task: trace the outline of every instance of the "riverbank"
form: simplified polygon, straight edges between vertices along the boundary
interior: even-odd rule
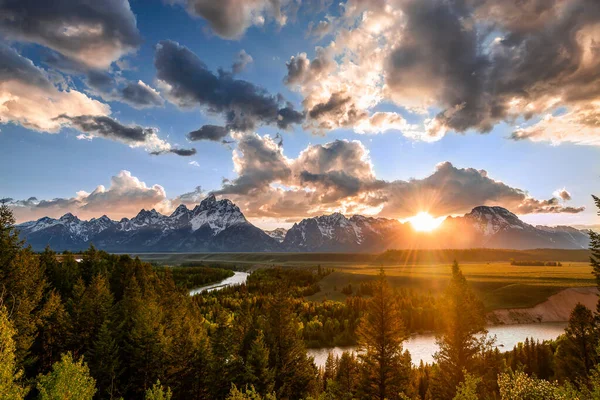
[[[563,333],[567,323],[561,322],[554,322],[550,323],[538,323],[508,326],[497,326],[488,328],[488,335],[496,339],[494,346],[502,352],[512,350],[515,345],[520,342],[524,342],[526,338],[534,338],[541,341],[555,339]],[[434,333],[411,335],[409,339],[403,344],[404,349],[410,352],[413,365],[418,366],[421,361],[432,364],[434,360],[433,356],[439,348],[436,342]],[[338,347],[328,348],[308,349],[307,353],[314,358],[315,364],[320,367],[324,366],[329,353],[333,353],[336,356],[341,356],[342,352],[347,351],[353,352],[356,351],[357,346],[350,346],[346,347]]]
[[[570,313],[579,302],[592,310],[595,310],[599,293],[597,287],[574,287],[565,289],[551,296],[543,302],[528,308],[514,308],[500,309],[489,312],[487,315],[488,324],[493,325],[506,325],[525,324],[545,322],[565,322],[569,320]]]

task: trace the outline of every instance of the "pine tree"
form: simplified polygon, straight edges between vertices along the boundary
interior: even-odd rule
[[[61,360],[53,365],[52,371],[45,375],[39,377],[37,385],[40,400],[92,400],[96,392],[95,381],[91,376],[87,364],[83,362],[83,358],[75,361],[70,353],[65,353],[61,358]]]
[[[267,323],[265,331],[265,338],[270,350],[270,366],[274,368],[275,378],[275,390],[278,399],[297,399],[304,398],[316,389],[317,379],[317,369],[308,357],[291,307],[289,298],[284,287],[279,287],[269,303],[267,313]]]
[[[592,311],[580,303],[578,303],[571,313],[568,326],[565,330],[565,335],[560,340],[556,355],[557,372],[560,377],[575,381],[586,379],[591,369],[597,363],[594,318]]]
[[[212,332],[210,337],[211,349],[211,389],[214,398],[225,398],[231,387],[231,383],[237,383],[241,374],[241,364],[237,352],[238,347],[234,341],[233,332],[233,328],[231,324],[231,316],[225,311],[221,311],[217,316],[216,327]]]
[[[452,276],[450,282],[440,303],[442,308],[439,312],[443,319],[442,328],[436,339],[440,349],[434,356],[438,365],[432,384],[433,397],[437,399],[452,399],[456,393],[456,388],[464,379],[464,371],[471,372],[475,367],[474,359],[482,347],[482,343],[478,340],[477,335],[485,332],[485,313],[483,304],[469,286],[459,267],[458,263],[455,261],[452,267]]]
[[[11,322],[8,317],[8,312],[4,306],[0,304],[0,399],[5,399],[18,400],[23,399],[27,391],[20,383],[23,374],[22,370],[18,370],[16,365],[15,352],[16,348],[14,338],[16,332]]]
[[[383,269],[374,287],[373,297],[368,304],[357,333],[359,346],[359,357],[362,362],[363,378],[361,388],[368,397],[380,399],[393,399],[398,398],[399,394],[407,389],[410,367],[410,356],[404,355],[402,343],[408,338],[395,297],[387,282]]]
[[[355,397],[357,387],[359,378],[359,367],[357,359],[351,352],[343,352],[339,360],[335,381],[337,388],[337,392],[335,392],[337,398],[344,399],[351,399]]]
[[[3,203],[0,207],[0,301],[10,312],[10,317],[15,329],[19,333],[15,336],[17,365],[27,368],[36,362],[36,357],[29,352],[36,338],[44,309],[44,294],[48,288],[44,272],[40,265],[39,258],[28,248],[22,248],[23,242],[19,239],[18,234],[14,226],[15,221],[11,210]]]
[[[110,329],[110,321],[106,319],[100,328],[96,338],[93,342],[91,349],[89,349],[87,357],[92,372],[97,382],[98,393],[102,396],[106,395],[110,399],[116,398],[118,392],[116,386],[120,372],[120,367],[119,348],[114,338]]]
[[[272,392],[274,387],[274,375],[273,371],[269,366],[269,350],[265,344],[263,332],[259,331],[249,350],[245,365],[245,382],[253,385],[257,392],[264,396]]]

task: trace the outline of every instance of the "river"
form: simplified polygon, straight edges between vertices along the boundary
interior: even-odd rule
[[[234,271],[234,275],[219,282],[212,284],[204,286],[191,290],[189,294],[192,296],[204,292],[208,292],[224,288],[225,287],[242,284],[245,283],[250,273],[244,272]]]
[[[514,325],[505,325],[488,327],[490,336],[496,336],[496,346],[502,351],[507,351],[512,350],[515,345],[520,342],[524,342],[526,338],[534,338],[539,341],[554,339],[563,333],[567,323],[563,322],[556,323],[545,323]],[[410,351],[413,364],[419,365],[421,360],[425,363],[432,363],[434,354],[438,349],[435,340],[434,334],[418,334],[413,336],[404,343],[404,349]],[[340,356],[343,351],[354,351],[356,347],[352,346],[350,347],[337,347],[331,348],[309,349],[307,354],[314,357],[316,366],[324,366],[329,352],[333,352],[336,355]]]

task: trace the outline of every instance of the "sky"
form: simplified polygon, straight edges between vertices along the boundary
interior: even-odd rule
[[[595,0],[257,0],[104,0],[10,0],[0,3],[0,181],[0,199],[11,207],[18,222],[71,212],[84,220],[105,215],[115,219],[134,216],[143,208],[169,214],[181,203],[191,208],[209,194],[234,201],[250,221],[263,228],[287,227],[303,218],[335,212],[405,219],[424,211],[435,217],[465,214],[477,205],[500,205],[530,223],[549,225],[592,225],[600,223],[592,198],[600,184],[600,4]]]

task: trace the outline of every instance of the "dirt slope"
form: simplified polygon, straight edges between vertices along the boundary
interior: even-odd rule
[[[521,324],[537,322],[561,322],[568,321],[571,312],[577,303],[581,303],[592,310],[596,310],[596,305],[598,301],[598,289],[595,287],[584,287],[580,288],[571,288],[565,289],[556,294],[551,296],[545,301],[531,308],[509,309],[501,309],[488,313],[488,322],[493,325],[504,324]]]

